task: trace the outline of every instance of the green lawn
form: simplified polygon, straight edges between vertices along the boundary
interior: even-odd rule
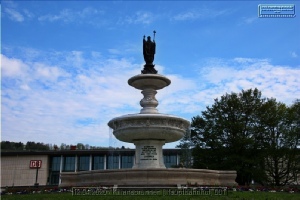
[[[173,196],[132,196],[127,195],[127,196],[106,195],[96,196],[74,196],[70,193],[60,193],[38,194],[24,194],[20,195],[16,194],[10,195],[5,195],[1,196],[1,199],[6,200],[64,200],[68,199],[75,200],[90,200],[94,199],[109,200],[132,200],[139,199],[154,200],[158,199],[165,200],[206,200],[206,199],[210,200],[215,199],[223,200],[228,200],[232,199],[237,200],[286,200],[284,199],[293,200],[300,200],[300,194],[298,193],[276,192],[277,193],[265,192],[234,192],[230,191],[227,196],[180,196],[175,195]]]

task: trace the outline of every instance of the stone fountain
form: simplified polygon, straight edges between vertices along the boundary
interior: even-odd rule
[[[190,125],[190,123],[186,120],[175,116],[160,114],[156,108],[158,106],[158,102],[155,97],[157,90],[159,90],[170,85],[171,81],[166,77],[157,73],[153,64],[156,45],[155,40],[151,41],[151,37],[149,35],[146,40],[144,35],[143,44],[143,53],[145,62],[144,69],[140,75],[133,76],[128,80],[128,84],[136,89],[141,90],[144,97],[140,102],[142,108],[139,114],[134,114],[118,117],[113,119],[108,123],[109,127],[113,129],[113,133],[117,139],[125,142],[134,143],[136,147],[135,156],[135,161],[133,169],[165,168],[163,157],[162,146],[166,143],[177,141],[183,137]]]
[[[158,102],[155,97],[157,91],[169,85],[171,81],[167,78],[158,74],[142,74],[133,77],[128,80],[128,84],[137,89],[141,90],[144,97],[140,102],[142,108],[139,114],[134,114],[126,115],[112,119],[108,124],[114,131],[113,133],[117,139],[125,142],[134,143],[136,147],[134,169],[161,168],[165,168],[163,160],[162,146],[166,143],[174,142],[182,138],[191,124],[186,120],[172,115],[160,114],[156,108],[158,104]]]
[[[167,143],[178,141],[183,137],[190,125],[189,121],[179,117],[171,115],[159,113],[157,109],[158,103],[155,97],[158,91],[170,85],[171,81],[166,77],[157,73],[153,63],[156,45],[155,40],[152,41],[149,35],[146,40],[144,35],[143,44],[143,52],[145,64],[141,74],[131,77],[128,81],[129,85],[141,91],[144,96],[140,102],[142,108],[139,114],[129,114],[114,118],[108,122],[108,126],[113,129],[114,136],[119,140],[125,142],[132,143],[136,146],[134,164],[132,169],[104,170],[98,170],[78,172],[62,172],[61,177],[62,181],[61,186],[76,186],[99,185],[139,186],[170,186],[183,185],[189,183],[196,183],[202,185],[216,185],[223,186],[236,185],[235,181],[236,171],[221,171],[204,169],[166,168],[164,164],[163,157],[162,146]]]

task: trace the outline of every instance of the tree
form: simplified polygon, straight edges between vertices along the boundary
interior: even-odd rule
[[[251,89],[237,94],[238,93],[225,94],[219,99],[215,99],[214,104],[199,115],[192,118],[191,131],[191,141],[194,146],[193,149],[194,167],[224,170],[237,170],[237,176],[236,181],[241,185],[250,184],[253,179],[257,182],[262,183],[270,183],[272,179],[274,185],[283,185],[288,183],[295,178],[295,174],[299,173],[297,166],[299,167],[299,149],[296,148],[299,146],[299,106],[299,100],[290,108],[282,103],[277,103],[275,99],[266,99],[261,97],[261,92],[256,89]]]
[[[66,150],[67,149],[67,145],[65,143],[61,143],[60,148],[62,150]]]
[[[23,150],[24,148],[24,144],[21,142],[14,142],[6,141],[2,141],[1,144],[1,150]]]
[[[82,143],[77,143],[76,148],[79,150],[84,150],[85,148],[84,144]]]
[[[226,94],[219,99],[215,99],[214,104],[206,110],[202,112],[202,116],[197,116],[192,119],[192,132],[194,143],[197,144],[193,153],[195,161],[195,167],[204,167],[212,169],[218,169],[237,170],[237,182],[242,185],[250,183],[253,177],[253,173],[256,173],[257,165],[261,157],[257,155],[257,149],[259,148],[259,144],[254,141],[259,137],[260,127],[255,125],[257,124],[257,112],[264,101],[261,97],[261,92],[256,89],[251,89],[238,94],[236,93]]]
[[[49,150],[49,146],[43,143],[38,142],[36,143],[32,141],[28,141],[25,146],[25,149],[28,150]]]
[[[300,105],[299,101],[297,102],[289,108],[285,104],[281,103],[277,103],[275,99],[269,99],[262,107],[261,117],[260,122],[265,129],[264,133],[265,139],[264,137],[265,163],[265,168],[267,175],[267,179],[268,183],[278,186],[287,184],[291,182],[295,181],[297,172],[299,174],[299,150],[296,148],[299,144],[299,123]]]

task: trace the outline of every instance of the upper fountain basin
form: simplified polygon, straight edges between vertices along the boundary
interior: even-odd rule
[[[190,125],[189,121],[182,118],[170,115],[162,114],[130,114],[114,118],[108,122],[108,126],[113,129],[113,133],[117,139],[126,142],[134,143],[135,140],[163,140],[167,143],[169,142],[173,142],[177,141],[183,137]]]
[[[169,85],[170,85],[171,81],[167,77],[157,74],[140,74],[132,77],[128,80],[128,84],[132,86],[137,89],[142,90],[149,88],[151,88],[157,90],[161,89]]]

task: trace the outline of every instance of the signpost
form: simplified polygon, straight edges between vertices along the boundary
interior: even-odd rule
[[[36,169],[36,179],[34,185],[34,186],[38,187],[39,183],[37,182],[38,178],[38,169],[41,168],[42,164],[42,160],[30,160],[30,168],[35,169]]]

